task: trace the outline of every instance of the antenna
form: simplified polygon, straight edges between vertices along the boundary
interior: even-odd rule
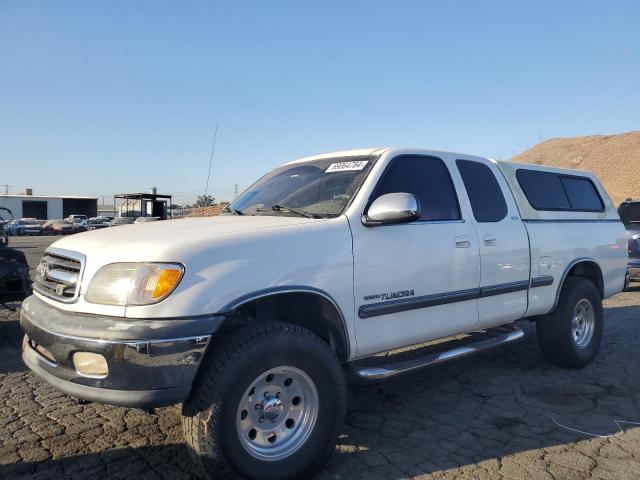
[[[205,192],[205,197],[208,193],[208,188],[209,184],[213,158],[218,128],[218,122],[216,122],[216,125],[214,133],[211,151],[210,158],[208,174],[206,183]]]
[[[11,186],[13,185],[3,184],[1,185],[0,186],[1,186],[5,188],[5,195],[8,195],[9,188],[13,187]]]

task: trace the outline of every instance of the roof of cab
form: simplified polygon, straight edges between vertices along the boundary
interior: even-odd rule
[[[466,157],[478,157],[478,156],[436,149],[404,147],[393,147],[388,146],[384,147],[376,147],[352,149],[346,150],[329,152],[317,155],[300,158],[290,162],[286,163],[286,165],[300,162],[304,162],[332,158],[343,157],[377,155],[388,152],[396,152],[400,154],[412,153],[426,155],[439,155],[443,154],[452,155],[458,155]]]
[[[329,152],[317,155],[310,156],[297,159],[285,164],[291,164],[300,162],[304,162],[323,159],[328,158],[340,157],[361,156],[373,155],[375,153],[381,153],[387,149],[387,147],[374,147],[368,148],[351,149],[339,151]]]

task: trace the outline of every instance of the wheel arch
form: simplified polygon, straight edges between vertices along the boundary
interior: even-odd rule
[[[225,305],[223,312],[226,318],[221,327],[231,327],[261,320],[272,320],[295,324],[310,330],[325,340],[334,350],[341,361],[347,361],[351,354],[349,334],[345,318],[340,307],[331,295],[324,291],[313,287],[299,286],[285,286],[266,289],[247,294]]]
[[[601,267],[599,265],[593,258],[583,257],[574,260],[568,264],[564,271],[557,289],[554,304],[554,309],[557,307],[560,295],[568,276],[582,277],[592,281],[599,291],[601,298],[604,298],[604,281]]]

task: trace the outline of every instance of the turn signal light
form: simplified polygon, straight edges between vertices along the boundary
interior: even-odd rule
[[[166,295],[171,292],[178,282],[182,274],[182,270],[169,268],[161,271],[161,272],[157,280],[155,288],[152,295],[153,299],[158,299]]]

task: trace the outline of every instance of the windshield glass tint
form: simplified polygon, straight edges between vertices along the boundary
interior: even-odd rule
[[[306,213],[324,217],[338,216],[342,213],[362,184],[377,157],[360,156],[356,157],[331,158],[290,164],[274,169],[255,183],[228,207],[229,211],[239,211],[245,214],[277,214],[282,212],[273,211],[271,207],[278,206],[282,209],[290,208],[300,210]]]

